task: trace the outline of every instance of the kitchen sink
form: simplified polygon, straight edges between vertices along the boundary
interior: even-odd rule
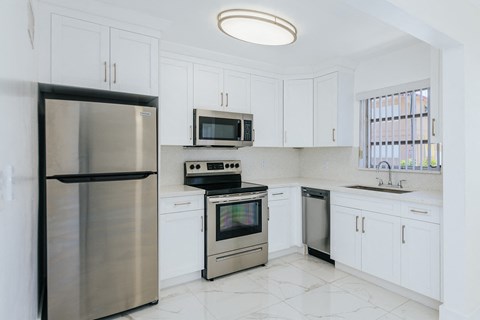
[[[413,191],[404,190],[400,189],[386,188],[377,187],[367,186],[358,185],[354,185],[352,186],[346,186],[346,188],[350,188],[355,189],[372,191],[383,192],[398,194],[402,194],[411,192]]]

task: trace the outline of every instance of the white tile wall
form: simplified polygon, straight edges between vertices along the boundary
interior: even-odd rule
[[[241,160],[243,169],[242,176],[243,180],[247,181],[250,179],[262,179],[279,178],[296,177],[300,177],[300,150],[296,149],[282,148],[242,148],[237,150],[233,149],[188,148],[172,146],[162,146],[160,152],[160,185],[166,185],[183,184],[184,173],[183,165],[184,161],[195,160]]]

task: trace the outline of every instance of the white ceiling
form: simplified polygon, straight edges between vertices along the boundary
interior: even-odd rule
[[[137,11],[169,21],[169,27],[163,32],[163,40],[176,43],[276,65],[291,67],[315,65],[336,59],[345,59],[357,61],[379,52],[393,49],[414,43],[418,40],[359,11],[338,0],[196,0],[96,0],[102,3],[119,6],[125,9]],[[278,47],[270,47],[246,43],[227,36],[218,30],[216,23],[216,16],[220,11],[232,8],[243,8],[269,12],[286,19],[294,24],[298,30],[298,39],[294,44]]]

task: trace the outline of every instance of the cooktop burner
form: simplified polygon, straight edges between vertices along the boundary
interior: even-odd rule
[[[232,160],[230,161],[189,161],[185,162],[185,179],[184,184],[206,190],[206,195],[216,195],[251,192],[264,191],[268,189],[268,186],[241,181],[241,162],[238,160]]]

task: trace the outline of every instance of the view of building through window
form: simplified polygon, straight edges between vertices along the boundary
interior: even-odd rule
[[[385,160],[389,162],[393,169],[406,170],[416,170],[439,171],[441,166],[441,158],[439,145],[431,143],[430,98],[430,88],[422,88],[416,90],[394,93],[384,96],[368,98],[361,101],[362,111],[365,117],[363,126],[364,146],[363,167],[368,168],[376,168],[379,162]]]

